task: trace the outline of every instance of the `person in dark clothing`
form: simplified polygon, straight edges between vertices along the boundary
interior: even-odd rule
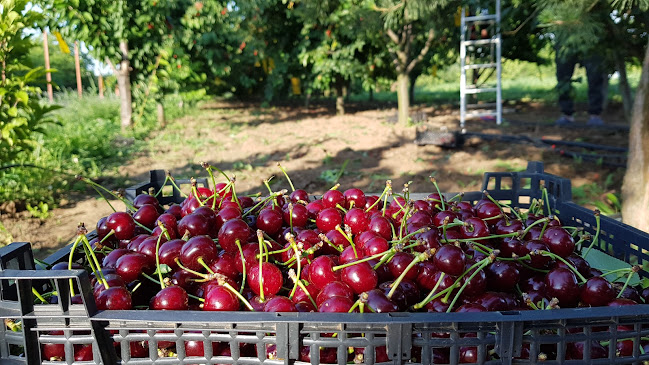
[[[555,59],[556,65],[557,89],[559,96],[559,106],[563,115],[556,121],[556,125],[568,125],[574,122],[574,103],[572,97],[572,78],[575,68],[578,63],[585,67],[587,76],[588,86],[588,108],[589,118],[587,124],[593,126],[605,124],[600,116],[604,102],[604,92],[606,76],[603,65],[603,58],[597,54],[589,54],[581,57],[576,53],[563,54],[557,50]]]

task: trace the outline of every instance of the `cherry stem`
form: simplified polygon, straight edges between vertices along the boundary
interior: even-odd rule
[[[425,226],[405,236],[397,241],[396,244],[401,244],[405,241],[416,235],[430,230],[430,228]],[[409,247],[413,247],[421,245],[419,244],[421,243],[416,243],[413,245],[407,246]]]
[[[413,309],[417,310],[425,306],[430,302],[455,287],[451,286],[437,293],[436,292],[444,278],[446,274],[445,272],[441,272],[440,276],[438,280],[433,288],[426,297],[425,299],[420,302],[413,305]]]
[[[280,163],[281,162],[277,162],[277,165],[284,175],[288,182],[290,187],[291,187],[292,191],[294,191],[296,190],[291,180],[286,171]]]
[[[577,275],[582,283],[587,281],[587,280],[569,261],[560,256],[548,251],[542,250],[543,251],[538,251],[539,254],[543,256],[547,256],[558,260],[562,262],[572,271]]]
[[[445,205],[444,198],[438,185],[435,178],[431,176],[430,179],[430,180],[434,186],[440,198],[441,205],[442,211],[446,210],[445,207]]]
[[[352,247],[354,254],[356,258],[359,258],[359,256],[354,243],[350,236],[339,226],[341,225],[336,225],[335,230],[342,234],[345,239],[349,242]]]
[[[457,199],[459,203],[460,202],[462,201],[465,194],[464,192],[459,192],[461,193],[458,193],[446,201],[448,202],[452,202]]]
[[[622,268],[609,271],[605,272],[598,276],[602,277],[607,276],[612,274],[623,273],[627,274],[628,272],[633,270],[633,267],[628,267],[630,268]],[[624,275],[619,275],[619,277],[623,276]]]
[[[100,189],[106,192],[116,199],[120,200],[126,205],[128,209],[135,211],[135,208],[131,202],[121,196],[118,195],[99,184],[96,183],[82,176],[76,177],[81,181],[92,186],[95,190]],[[114,211],[116,210],[110,204],[107,199],[105,199]],[[102,197],[104,197],[98,190],[98,192]]]
[[[624,284],[620,290],[616,298],[620,298],[627,287],[628,286],[633,275],[641,270],[641,266],[635,266],[631,267]]]
[[[169,171],[166,171],[166,175],[165,180],[160,189],[155,195],[157,198],[158,194],[161,194],[163,189],[167,182],[170,182],[174,189],[180,193],[182,197],[186,198],[187,196],[180,188],[176,183],[174,178],[171,175]]]
[[[498,235],[495,235],[480,237],[461,239],[456,239],[452,240],[444,239],[443,243],[456,242],[473,242],[481,240],[485,240],[497,238],[503,238],[514,237],[518,236],[521,232],[513,232],[511,233],[502,234]],[[485,247],[487,246],[482,246]]]
[[[549,195],[546,187],[544,186],[542,189],[542,197],[544,200],[546,204],[548,213],[547,215],[550,217],[553,217],[549,199]]]
[[[77,247],[82,241],[82,239],[83,235],[78,235],[73,244],[70,251],[68,262],[68,270],[72,270],[73,260],[75,251]],[[74,285],[73,280],[71,277],[69,280],[70,287],[70,291],[72,296],[75,296]]]
[[[322,241],[326,243],[331,247],[339,252],[341,252],[345,249],[341,247],[332,243],[325,235],[321,233],[319,236],[319,237]]]
[[[598,242],[601,226],[601,222],[600,211],[597,209],[595,209],[594,213],[596,224],[596,228],[595,235],[593,238],[591,243],[587,249],[583,256],[586,257],[595,244],[597,242]]]
[[[496,257],[493,253],[490,256],[485,258],[472,266],[467,272],[477,265],[477,267],[475,270],[468,278],[460,288],[451,302],[447,310],[447,313],[451,312],[455,304],[466,287],[476,275],[488,265],[492,263]],[[462,276],[455,281],[458,283]]]
[[[551,218],[545,217],[535,221],[529,225],[520,233],[520,237],[523,238],[528,234],[532,227],[539,224],[543,224],[547,223],[550,219]]]
[[[206,280],[208,279],[208,275],[205,274],[188,268],[184,266],[183,266],[178,257],[176,257],[175,260],[176,264],[182,269],[197,276],[202,278]]]
[[[159,254],[160,244],[163,236],[160,234],[157,240],[156,245],[155,257],[156,261],[156,267],[158,274],[160,282],[161,289],[165,289],[165,286],[162,275],[162,271],[160,265],[160,259]],[[158,222],[158,226],[161,228],[162,232],[168,232],[162,223],[163,222]]]
[[[259,279],[260,297],[262,302],[266,301],[265,300],[263,284],[264,280],[263,279],[263,256],[262,254],[259,258],[259,264],[258,262],[259,268]],[[263,231],[258,229],[257,231],[257,235],[259,244],[259,249],[260,253],[265,252],[265,248],[263,235]]]
[[[383,198],[387,193],[388,189],[387,183],[386,182],[386,186],[381,194],[377,200],[369,207],[365,209],[366,214],[368,212],[376,206],[378,205],[378,204]]]
[[[391,285],[391,289],[386,296],[390,300],[399,285],[411,269],[420,262],[428,260],[435,253],[436,249],[431,249],[420,253],[416,255],[414,259],[410,262],[404,270]]]
[[[93,249],[88,240],[85,234],[86,230],[84,226],[80,225],[79,230],[79,237],[81,238],[89,265],[95,276],[104,286],[107,290],[109,288],[108,284],[105,278],[101,269],[101,266],[95,254]]]
[[[255,310],[246,298],[226,281],[222,279],[219,279],[219,285],[223,286],[224,287],[230,291],[236,296],[237,296],[242,303],[251,311],[254,312]]]
[[[289,238],[290,247],[294,250],[294,254],[293,258],[296,258],[297,274],[296,274],[298,278],[300,277],[301,273],[301,254],[299,249],[293,237]],[[295,281],[292,289],[289,295],[289,299],[292,299],[298,286],[297,281]]]
[[[193,177],[191,180],[191,189],[192,193],[196,199],[199,203],[200,206],[204,206],[205,205],[203,201],[201,200],[196,186],[197,182]]]
[[[247,277],[246,261],[243,252],[241,244],[238,238],[237,240],[236,238],[235,243],[239,252],[242,264],[242,281],[239,293],[243,293]]]
[[[392,182],[391,180],[387,180],[386,183],[386,190],[387,190],[383,200],[382,216],[385,216],[385,214],[387,207],[388,203],[388,199],[392,196]]]
[[[37,298],[44,304],[48,303],[47,302],[36,289],[32,287],[32,292],[36,298]]]
[[[357,308],[359,308],[359,313],[364,313],[364,306],[368,299],[368,294],[365,292],[359,295],[359,297],[348,311],[348,313],[353,313],[353,311]]]
[[[293,281],[302,289],[309,299],[315,308],[317,308],[317,305],[310,293],[300,279],[295,273],[294,269],[290,269],[288,273],[289,278]],[[290,294],[294,296],[294,292]],[[292,296],[288,298],[292,299]]]

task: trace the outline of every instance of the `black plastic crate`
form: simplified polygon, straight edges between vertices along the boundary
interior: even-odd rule
[[[300,364],[300,352],[309,349],[313,365],[324,362],[375,364],[375,349],[384,347],[389,360],[385,364],[433,364],[437,352],[446,352],[451,363],[457,363],[461,348],[476,347],[479,364],[584,364],[638,364],[649,360],[649,354],[641,353],[639,344],[649,337],[649,304],[612,308],[606,307],[536,311],[518,311],[475,313],[402,313],[380,314],[278,313],[167,311],[97,311],[91,294],[88,275],[83,271],[60,271],[55,273],[31,269],[31,251],[28,244],[15,243],[0,250],[2,296],[0,303],[0,318],[22,320],[24,333],[0,332],[0,360],[12,363],[41,363],[40,347],[45,343],[56,343],[65,345],[67,363],[73,363],[73,345],[95,343],[93,350],[95,363],[152,364],[221,364]],[[528,208],[531,200],[541,198],[542,187],[548,188],[550,208],[562,221],[594,233],[595,223],[593,212],[571,203],[570,180],[544,173],[542,164],[533,161],[523,173],[485,173],[483,187],[496,199],[516,207]],[[601,217],[600,249],[625,261],[641,265],[648,259],[649,235],[607,217]],[[84,304],[33,304],[32,287],[48,279],[64,294],[70,277],[84,293]],[[609,341],[608,358],[591,360],[589,351],[584,351],[584,360],[564,360],[568,344],[582,341]],[[191,340],[203,342],[205,352],[203,357],[186,357],[184,343]],[[634,341],[634,353],[630,356],[618,357],[615,344],[624,340]],[[144,342],[149,352],[146,358],[132,358],[129,344]],[[177,352],[171,357],[163,357],[157,350],[161,340],[174,344]],[[483,197],[482,192],[468,192],[464,200],[477,201]],[[365,356],[354,358],[348,348],[363,348]],[[10,351],[16,351],[23,345],[25,357],[11,356]],[[266,356],[268,346],[277,348],[273,356]],[[218,353],[226,347],[231,351],[228,357]],[[50,330],[63,330],[61,335],[48,335]],[[524,351],[530,353],[527,359],[519,358]],[[216,351],[211,350],[213,343],[218,343]],[[640,275],[646,278],[647,272],[641,271]],[[113,341],[121,345],[114,348]],[[141,189],[149,189],[143,183]]]

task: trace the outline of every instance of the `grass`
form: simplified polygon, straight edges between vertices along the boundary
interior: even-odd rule
[[[86,94],[80,100],[75,93],[63,92],[56,95],[55,102],[64,107],[54,113],[59,123],[46,126],[45,134],[37,135],[35,149],[29,153],[24,153],[11,163],[22,166],[0,169],[0,204],[7,202],[15,202],[18,209],[25,208],[35,217],[46,218],[51,208],[55,207],[60,196],[71,191],[86,191],[86,186],[74,178],[75,174],[94,179],[117,170],[132,154],[145,146],[142,140],[157,124],[155,117],[142,119],[131,131],[122,134],[119,117],[119,100],[110,93],[103,100],[95,95]],[[178,101],[174,97],[167,99],[165,107],[168,118],[174,118],[187,112],[178,108]],[[147,113],[154,117],[156,113]]]

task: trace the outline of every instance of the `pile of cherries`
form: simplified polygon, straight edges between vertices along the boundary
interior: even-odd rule
[[[82,228],[72,251],[86,254],[82,264],[72,261],[58,264],[52,269],[85,268],[91,272],[96,303],[100,310],[173,310],[299,312],[474,312],[632,305],[648,301],[649,290],[628,285],[628,280],[637,268],[631,268],[625,272],[607,273],[591,267],[578,253],[587,250],[594,238],[575,228],[562,226],[558,219],[544,215],[542,201],[535,201],[526,212],[497,203],[487,193],[475,204],[462,200],[462,194],[447,199],[438,191],[423,199],[411,200],[406,186],[401,194],[394,193],[389,182],[381,195],[368,195],[356,188],[344,190],[335,187],[316,199],[301,189],[271,191],[265,196],[237,196],[233,181],[215,184],[214,189],[193,186],[191,194],[179,204],[161,206],[154,192],[137,196],[127,212],[117,211],[99,220],[96,226],[97,237],[88,242]],[[463,347],[460,351],[460,362],[477,362],[477,347]],[[607,345],[594,341],[590,345],[591,358],[608,356]],[[186,356],[203,356],[202,342],[187,342]],[[148,346],[131,342],[131,357],[148,357]],[[585,343],[573,343],[567,350],[567,358],[581,358]],[[619,356],[631,355],[634,344],[629,340],[616,343]],[[321,362],[336,362],[336,349],[322,348]],[[44,358],[57,358],[61,345],[44,348]],[[448,351],[439,348],[434,354],[435,362],[448,362]],[[228,356],[229,347],[215,345],[214,353]],[[384,348],[375,354],[377,362],[388,361]],[[300,360],[310,361],[306,347]],[[93,354],[87,348],[79,359]],[[553,357],[551,348],[542,356]],[[529,349],[524,348],[522,357],[529,356]],[[362,350],[349,356],[362,356]]]

